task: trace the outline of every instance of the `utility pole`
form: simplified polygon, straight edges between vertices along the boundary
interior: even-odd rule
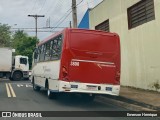
[[[77,9],[76,0],[72,0],[72,10],[73,24],[73,28],[77,28]]]
[[[28,17],[34,17],[35,19],[35,25],[36,35],[36,39],[37,37],[37,21],[38,17],[46,17],[43,15],[28,15]]]
[[[72,27],[72,22],[70,20],[69,25],[71,29]]]
[[[50,16],[48,21],[49,29],[50,27]]]

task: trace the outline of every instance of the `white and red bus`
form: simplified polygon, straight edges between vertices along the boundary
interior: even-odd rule
[[[91,30],[77,29],[72,29],[66,28],[61,32],[52,35],[41,42],[38,45],[34,52],[34,56],[32,73],[32,81],[34,90],[40,90],[42,87],[47,89],[47,94],[49,98],[50,98],[59,92],[84,93],[92,98],[95,94],[106,94],[115,95],[115,96],[119,95],[120,87],[120,43],[119,36],[114,33],[110,33],[102,31]]]

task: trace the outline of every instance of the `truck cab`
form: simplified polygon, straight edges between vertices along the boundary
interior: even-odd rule
[[[18,56],[14,56],[12,60],[13,60],[12,63],[12,67],[11,80],[21,80],[22,78],[27,79],[29,79],[29,66],[28,57],[26,56],[16,55]]]

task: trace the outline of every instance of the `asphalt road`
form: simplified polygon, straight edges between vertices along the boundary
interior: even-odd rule
[[[102,102],[96,97],[94,101],[89,103],[85,101],[81,98],[79,96],[73,97],[67,94],[62,95],[57,99],[56,100],[52,99],[51,100],[47,98],[46,92],[45,90],[41,90],[40,92],[33,91],[31,82],[29,81],[12,81],[0,79],[0,111],[114,111],[128,111],[127,109],[111,104],[104,103],[104,101]],[[101,118],[93,117],[65,117],[61,116],[64,118],[57,117],[59,118],[37,118],[38,119],[38,120],[45,119],[58,120],[56,119],[67,120],[80,120],[84,119],[91,120],[130,120],[134,119],[139,120],[151,120],[151,118],[132,118],[128,117],[122,118],[112,117],[114,118],[104,117],[99,117]],[[22,118],[4,118],[0,118],[0,120],[3,119],[8,120],[13,119],[18,120]],[[35,120],[36,118],[24,118],[23,119],[31,119]]]

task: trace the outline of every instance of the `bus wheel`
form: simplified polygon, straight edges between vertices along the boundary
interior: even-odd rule
[[[52,99],[53,97],[53,92],[50,92],[52,91],[47,88],[47,95],[49,99]]]
[[[47,95],[49,99],[57,99],[58,96],[57,93],[53,93],[51,90],[50,91],[48,87],[49,85],[47,87]]]
[[[17,71],[15,72],[14,72],[13,76],[13,80],[16,81],[16,80],[19,81],[21,80],[23,76],[21,72]]]
[[[33,81],[33,90],[36,91],[40,91],[40,87],[34,84],[36,83]]]

